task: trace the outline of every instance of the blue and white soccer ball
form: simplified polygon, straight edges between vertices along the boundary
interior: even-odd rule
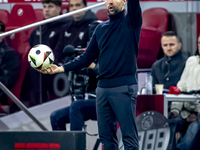
[[[53,64],[54,60],[54,55],[52,49],[46,45],[42,44],[39,44],[37,45],[32,48],[31,49],[28,55],[28,61],[32,68],[36,69],[37,70],[42,70],[48,67]]]

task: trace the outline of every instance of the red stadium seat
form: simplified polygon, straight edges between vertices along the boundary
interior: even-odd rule
[[[5,37],[6,40],[9,45],[10,46],[14,49],[18,51],[19,53],[23,54],[24,52],[24,47],[23,45],[27,43],[28,43],[29,36],[27,30],[26,30],[24,31],[23,31],[16,33],[10,35]],[[6,32],[9,31],[14,30],[12,29],[16,29],[16,27],[8,27],[7,29],[6,27]]]
[[[35,22],[36,22],[36,16],[33,8],[31,4],[15,4],[12,9],[10,14],[9,23],[8,21],[9,26],[23,26],[31,24]]]
[[[0,19],[5,25],[6,27],[8,22],[9,18],[9,14],[10,15],[8,11],[6,10],[0,9]]]
[[[109,20],[107,9],[101,9],[96,12],[96,17],[97,15],[98,20],[104,21]]]
[[[140,39],[139,44],[139,49],[137,62],[138,66],[139,69],[146,68],[151,68],[152,64],[157,60],[157,57],[161,48],[161,34],[167,31],[168,23],[168,12],[166,9],[162,8],[153,8],[151,9],[146,10],[142,13],[143,19],[143,23],[141,31]]]
[[[36,22],[36,16],[33,8],[31,4],[15,4],[12,9],[10,15],[9,21],[8,22],[8,26],[15,27],[20,27],[28,25]],[[31,29],[26,30],[26,33],[27,31],[29,35],[30,35],[33,30],[33,28]]]
[[[61,11],[62,14],[68,13],[69,11],[69,5],[67,4],[62,4]]]
[[[44,19],[43,13],[43,9],[34,9],[36,17],[36,22],[41,21]]]
[[[167,31],[168,21],[168,11],[164,8],[153,8],[145,10],[142,14],[143,18],[143,22],[142,27],[150,27],[155,28],[162,33]]]
[[[142,28],[141,31],[139,45],[139,50],[137,62],[138,68],[151,68],[152,64],[156,61],[158,53],[160,49],[160,45],[161,33],[155,29],[153,28]]]
[[[196,27],[197,25],[197,36],[196,34],[197,38],[196,37],[197,41],[197,47],[198,45],[198,38],[200,34],[200,13],[198,13],[196,14],[196,18],[197,22],[196,20],[197,24]]]

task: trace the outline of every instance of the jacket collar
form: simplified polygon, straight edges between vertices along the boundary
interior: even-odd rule
[[[119,12],[118,13],[113,15],[109,15],[109,18],[111,22],[117,21],[119,19],[125,16],[125,10],[123,10]]]
[[[169,57],[166,55],[164,55],[164,60],[166,61],[170,61],[177,58],[182,56],[182,53],[180,49],[176,54],[170,57]]]

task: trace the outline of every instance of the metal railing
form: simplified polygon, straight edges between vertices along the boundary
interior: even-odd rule
[[[21,31],[26,30],[30,28],[31,28],[42,25],[48,23],[58,20],[71,16],[77,13],[83,12],[84,11],[89,10],[93,8],[98,7],[105,4],[105,2],[103,2],[90,6],[77,10],[75,10],[75,11],[64,14],[51,18],[41,21],[35,23],[19,28],[6,32],[2,34],[0,34],[0,37],[11,35],[11,34],[16,33]]]
[[[26,107],[13,93],[6,87],[0,82],[0,88],[7,96],[11,98],[14,103],[22,110],[37,124],[42,130],[48,130],[38,119],[34,117]]]

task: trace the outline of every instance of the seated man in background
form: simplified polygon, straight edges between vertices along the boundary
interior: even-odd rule
[[[200,112],[200,103],[196,102],[172,102],[171,107],[171,111],[169,114],[169,118],[174,118],[178,120],[177,129],[177,135],[176,133],[178,140],[180,137],[180,143],[178,143],[177,148],[177,149],[182,150],[190,150],[193,145],[193,143],[194,139],[200,128],[200,123],[198,117],[198,116]],[[200,94],[200,80],[199,76],[200,72],[200,64],[199,66],[200,58],[200,37],[198,37],[198,49],[196,54],[198,54],[196,56],[192,56],[187,59],[185,67],[180,79],[177,84],[177,86],[181,91],[183,93],[195,94],[196,93]]]
[[[181,49],[181,44],[178,37],[177,36],[173,31],[168,31],[162,34],[161,43],[162,48],[164,53],[164,57],[154,63],[152,66],[151,72],[153,80],[153,87],[155,87],[155,84],[162,84],[164,85],[164,89],[168,89],[172,86],[176,86],[176,85],[179,80],[184,68],[187,58],[182,54]]]
[[[87,10],[79,13],[77,13],[67,19],[71,19],[71,22],[64,27],[63,34],[64,38],[60,39],[60,41],[63,41],[64,47],[63,54],[65,58],[63,60],[64,64],[65,63],[74,58],[76,56],[81,54],[77,51],[76,51],[77,53],[70,55],[66,50],[65,48],[69,46],[75,47],[74,48],[75,50],[77,49],[81,50],[82,48],[86,48],[88,43],[90,39],[90,37],[89,33],[90,27],[89,25],[93,23],[95,21],[97,21],[97,17],[96,16],[91,10]],[[69,10],[70,12],[81,9],[87,7],[87,1],[85,0],[69,0]],[[82,70],[75,70],[77,71],[73,71],[72,74],[81,74]],[[72,86],[72,90],[73,89],[76,87]],[[73,96],[72,99],[73,101]]]
[[[29,40],[30,46],[33,47],[38,44],[44,44],[50,47],[53,51],[55,58],[55,59],[54,63],[58,65],[63,62],[62,61],[63,56],[62,51],[64,47],[62,41],[58,39],[62,38],[61,39],[63,38],[62,29],[64,29],[64,26],[68,23],[67,19],[61,19],[56,21],[55,21],[45,24],[41,26],[41,30],[40,32],[40,27],[37,27],[32,33]],[[37,72],[37,71],[30,67],[29,72],[30,92],[30,100],[31,106],[41,103],[41,95],[42,93],[42,102],[46,102],[48,100],[56,98],[56,95],[54,94],[53,87],[53,80],[54,76],[46,75],[42,75]],[[55,17],[60,15],[61,8],[62,4],[62,0],[42,0],[43,10],[44,19],[47,19]],[[42,87],[42,92],[40,91],[41,86]],[[42,80],[42,85],[41,85],[40,80]]]
[[[89,24],[96,20],[97,20],[97,18],[95,14],[89,10],[87,11],[81,12],[73,15],[72,20],[73,21],[68,24],[67,24],[64,30],[64,36],[63,43],[66,45],[73,45],[76,49],[78,46],[85,49],[90,39],[89,34]],[[69,0],[69,10],[70,12],[87,7],[87,3],[86,0]]]
[[[16,84],[20,75],[21,64],[21,60],[20,55],[17,51],[10,48],[3,38],[4,37],[0,37],[0,82],[2,82],[7,88],[11,90]],[[4,92],[0,90],[0,113],[9,113],[9,108],[5,106],[11,105],[12,102],[10,102],[9,103],[8,98]],[[5,32],[5,26],[3,22],[1,20],[0,22],[0,34]]]

